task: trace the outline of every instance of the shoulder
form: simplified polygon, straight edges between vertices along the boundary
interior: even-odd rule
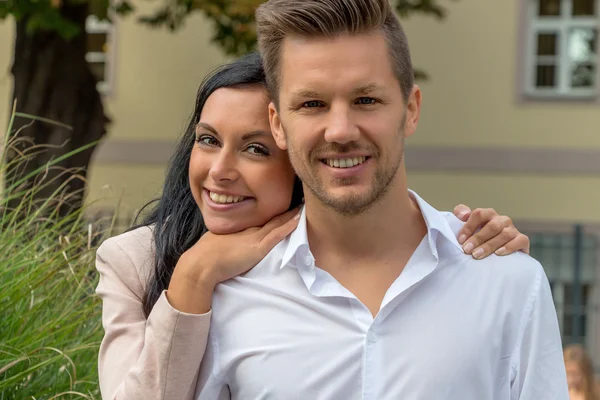
[[[138,276],[144,280],[148,277],[153,267],[154,258],[153,227],[147,226],[143,226],[116,236],[109,238],[103,242],[97,251],[97,265],[99,270],[104,264],[119,273],[125,273],[133,268]]]
[[[460,264],[466,267],[469,272],[473,272],[487,280],[491,280],[497,284],[509,286],[517,291],[522,290],[529,292],[539,286],[546,277],[543,266],[534,258],[522,252],[518,252],[505,256],[498,256],[493,254],[482,260],[476,260],[457,249],[457,256]],[[443,213],[456,237],[464,223],[451,213]]]

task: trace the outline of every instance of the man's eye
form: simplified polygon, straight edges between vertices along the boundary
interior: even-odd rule
[[[363,105],[368,105],[375,104],[376,102],[376,100],[372,98],[366,97],[362,97],[358,99],[357,98],[357,103]]]
[[[320,101],[312,100],[313,101],[308,101],[304,103],[303,103],[302,107],[308,108],[312,108],[319,107],[322,105]]]
[[[197,137],[196,141],[200,144],[208,146],[218,146],[219,144],[218,140],[213,137],[209,135],[201,135]]]

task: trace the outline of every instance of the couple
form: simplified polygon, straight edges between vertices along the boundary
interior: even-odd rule
[[[171,162],[161,200],[142,226],[105,242],[98,251],[97,264],[101,277],[97,291],[103,300],[103,322],[106,332],[100,351],[99,372],[103,399],[366,399],[568,399],[559,331],[548,282],[541,266],[523,253],[482,258],[493,250],[502,255],[520,248],[516,243],[524,238],[510,225],[497,227],[504,218],[474,212],[465,226],[452,214],[440,213],[408,189],[403,161],[404,139],[416,132],[422,96],[414,82],[406,36],[386,0],[270,0],[257,10],[259,45],[263,60],[254,54],[219,69],[201,85],[193,119]],[[475,237],[463,240],[485,224]]]

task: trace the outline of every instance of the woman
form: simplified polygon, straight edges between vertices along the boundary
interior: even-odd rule
[[[108,240],[98,250],[97,263],[100,279],[97,291],[103,300],[103,324],[106,332],[99,354],[99,375],[102,394],[104,399],[191,399],[209,331],[211,300],[215,285],[245,272],[260,261],[276,244],[295,229],[297,222],[295,216],[302,201],[302,187],[295,175],[285,152],[277,148],[271,135],[267,112],[268,98],[260,57],[255,53],[221,68],[205,80],[199,91],[193,117],[172,158],[159,202],[139,228]],[[492,221],[477,233],[479,245],[487,240],[487,254],[501,247],[506,254],[523,248],[528,251],[528,240],[515,229],[507,218],[493,213],[474,212],[469,219],[466,236],[479,226]]]
[[[600,400],[600,395],[594,375],[593,363],[582,345],[569,345],[564,350],[564,356],[570,400]]]

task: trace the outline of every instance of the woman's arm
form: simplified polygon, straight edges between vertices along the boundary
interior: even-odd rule
[[[101,276],[97,291],[103,302],[102,320],[105,331],[99,354],[99,376],[102,399],[120,400],[179,399],[185,400],[193,398],[198,371],[205,349],[209,330],[210,312],[200,315],[184,313],[172,307],[163,292],[146,321],[142,307],[143,287],[147,274],[152,269],[151,232],[149,228],[141,228],[135,231],[107,240],[98,250],[96,266]]]

